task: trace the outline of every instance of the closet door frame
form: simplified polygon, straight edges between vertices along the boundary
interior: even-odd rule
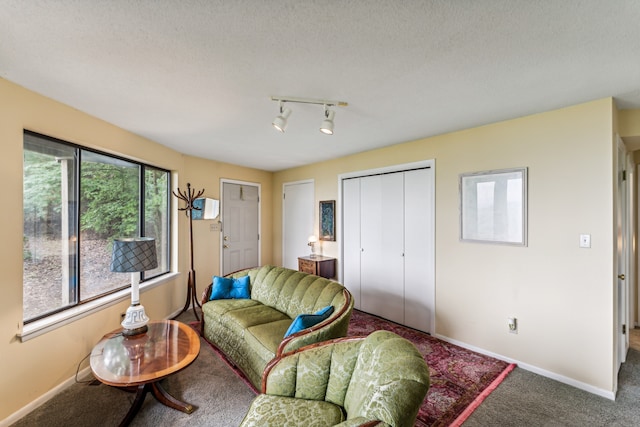
[[[421,161],[365,170],[350,172],[338,175],[338,199],[340,202],[340,207],[336,211],[336,224],[337,226],[336,235],[340,244],[340,259],[344,261],[344,235],[343,212],[344,207],[343,198],[343,180],[351,178],[359,178],[371,175],[400,172],[404,172],[417,169],[430,168],[432,172],[432,178],[430,184],[431,188],[428,189],[432,211],[426,216],[431,233],[431,239],[423,243],[429,246],[429,253],[434,255],[425,261],[427,264],[425,270],[429,272],[426,280],[430,285],[429,287],[432,292],[431,299],[434,305],[431,315],[431,326],[428,332],[435,333],[435,223],[435,159]],[[344,263],[341,262],[338,271],[338,281],[343,282],[344,276]]]

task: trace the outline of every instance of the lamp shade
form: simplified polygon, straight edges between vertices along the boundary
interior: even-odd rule
[[[137,238],[131,238],[115,239],[113,245],[112,258],[110,268],[111,272],[137,272],[150,270],[158,267],[156,252],[155,239],[147,237],[139,237]]]

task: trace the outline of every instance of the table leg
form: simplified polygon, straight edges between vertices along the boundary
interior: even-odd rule
[[[195,409],[192,405],[181,401],[177,399],[172,396],[161,386],[160,382],[155,382],[150,384],[152,394],[156,399],[164,405],[188,414],[191,414]]]
[[[137,386],[136,395],[133,403],[125,417],[120,424],[120,427],[125,427],[129,425],[133,419],[140,409],[145,399],[148,390],[147,388],[148,384]]]
[[[193,405],[180,401],[169,394],[161,385],[159,381],[142,385],[141,385],[136,388],[136,395],[131,407],[119,426],[122,427],[127,427],[139,411],[145,399],[147,393],[150,392],[161,404],[188,414],[191,414],[195,409]]]

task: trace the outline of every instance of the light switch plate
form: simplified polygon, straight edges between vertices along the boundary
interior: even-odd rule
[[[578,245],[582,248],[590,248],[591,246],[591,235],[589,234],[581,234],[580,237],[580,245]]]

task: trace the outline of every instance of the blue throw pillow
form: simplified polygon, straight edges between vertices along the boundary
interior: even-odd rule
[[[213,283],[211,293],[210,300],[221,299],[246,299],[250,298],[250,277],[247,275],[236,279],[232,278],[227,278],[216,276],[213,277]]]
[[[334,306],[328,306],[321,309],[313,314],[302,314],[297,316],[292,323],[287,331],[284,336],[285,338],[290,335],[294,334],[302,330],[313,326],[325,320],[330,317],[334,310]]]

